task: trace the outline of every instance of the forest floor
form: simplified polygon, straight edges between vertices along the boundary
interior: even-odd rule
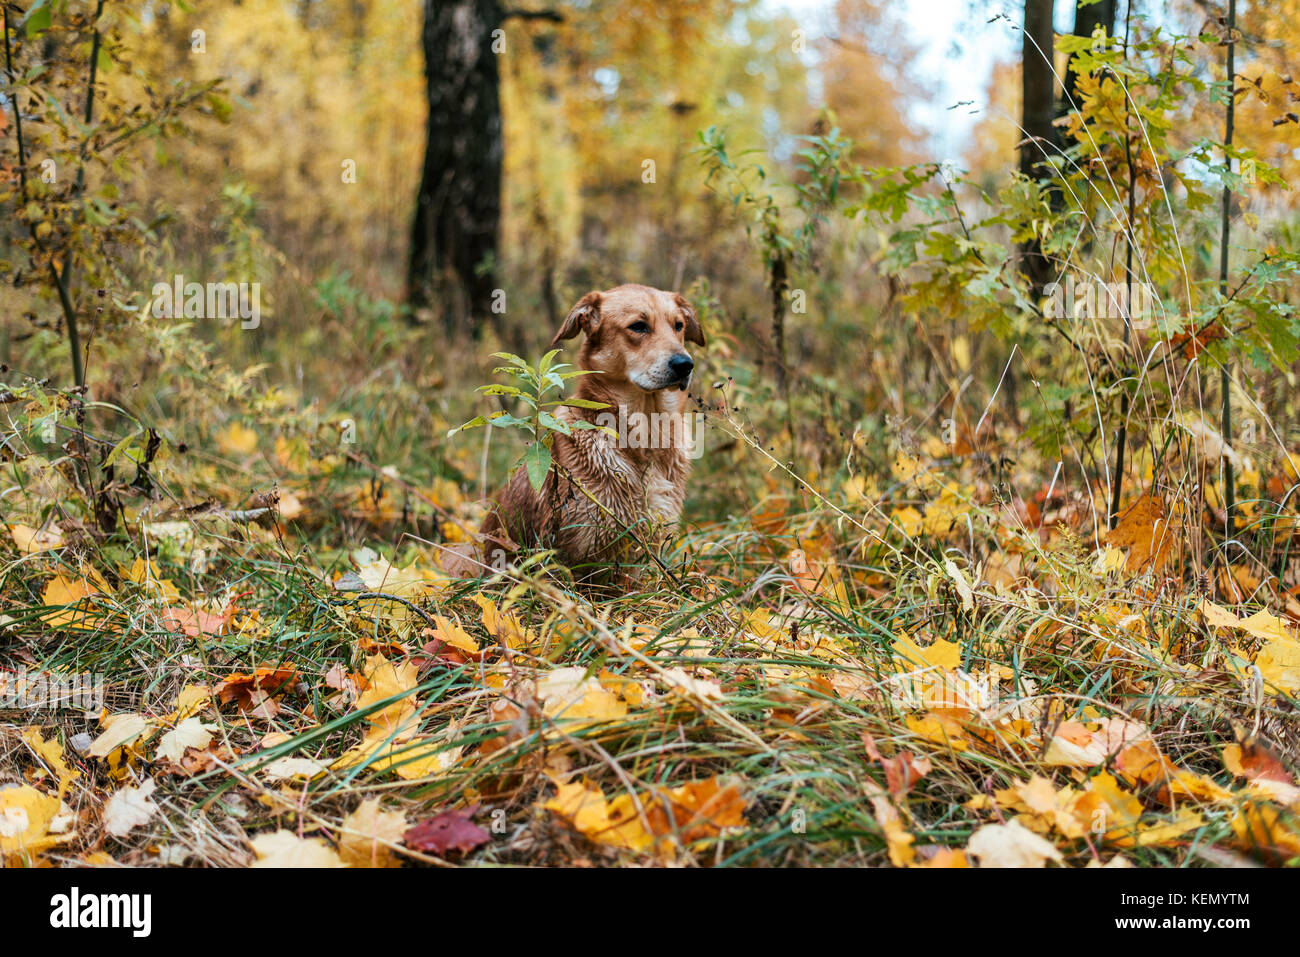
[[[7,722],[0,731],[6,788],[0,807],[27,822],[0,835],[9,863],[184,865],[430,863],[975,866],[1095,866],[1280,863],[1300,857],[1295,761],[1300,647],[1286,621],[1296,602],[1242,565],[1183,589],[1161,579],[1182,549],[1179,519],[1138,495],[1117,529],[1095,546],[1080,529],[1092,519],[1086,497],[1057,495],[1029,505],[1000,505],[967,459],[901,454],[881,482],[857,476],[827,498],[807,483],[776,482],[748,513],[689,527],[662,557],[613,594],[575,588],[561,570],[528,563],[485,581],[455,580],[441,571],[439,555],[476,523],[482,508],[448,480],[424,486],[393,468],[366,472],[351,461],[303,466],[285,445],[263,453],[253,431],[231,427],[221,438],[222,471],[256,473],[265,461],[278,463],[279,480],[233,510],[198,495],[125,507],[123,532],[105,537],[69,506],[82,482],[69,460],[32,469],[11,499],[2,583]]]

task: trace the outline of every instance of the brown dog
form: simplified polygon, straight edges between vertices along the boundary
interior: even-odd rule
[[[480,532],[484,564],[497,569],[517,546],[554,549],[560,560],[586,578],[632,559],[680,517],[689,469],[688,389],[694,365],[684,343],[706,344],[696,313],[682,295],[629,283],[605,291],[588,293],[571,310],[551,345],[585,332],[577,366],[593,373],[576,378],[576,398],[607,404],[600,410],[563,406],[556,417],[571,423],[581,418],[605,428],[573,431],[572,435],[554,434],[553,466],[540,491],[535,491],[521,468],[494,499]]]

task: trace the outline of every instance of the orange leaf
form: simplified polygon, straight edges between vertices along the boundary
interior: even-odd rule
[[[1124,569],[1131,574],[1139,574],[1148,570],[1159,572],[1171,559],[1171,549],[1174,539],[1164,504],[1154,497],[1148,496],[1137,500],[1123,512],[1116,527],[1105,535],[1106,544],[1129,550]]]
[[[880,764],[885,774],[887,787],[892,797],[896,798],[906,794],[912,785],[930,772],[932,766],[929,758],[909,751],[903,751],[894,757],[886,758],[881,755],[871,735],[862,731],[862,740],[869,756]]]
[[[174,631],[180,631],[190,637],[197,638],[204,634],[218,636],[229,622],[230,610],[222,614],[217,614],[197,609],[193,610],[181,607],[169,607],[162,610],[162,622]]]

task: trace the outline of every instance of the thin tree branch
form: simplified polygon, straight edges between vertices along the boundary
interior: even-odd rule
[[[84,365],[75,309],[72,302],[70,292],[71,272],[74,256],[70,248],[65,256],[61,273],[55,279],[67,323],[69,342],[72,358],[75,385],[82,388],[85,384]],[[84,116],[84,122],[89,127],[93,117],[94,92],[97,75],[97,66],[102,40],[98,25],[106,0],[98,0],[93,20],[94,30],[92,39]],[[84,189],[85,175],[84,155],[78,166],[74,195],[80,195]],[[50,271],[53,275],[53,263]]]

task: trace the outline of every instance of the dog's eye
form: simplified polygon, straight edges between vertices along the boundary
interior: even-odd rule
[[[629,330],[638,333],[648,333],[650,329],[649,325],[643,321],[638,321],[629,326]]]
[[[678,322],[675,327],[675,330],[679,332],[683,330],[684,326],[684,323]]]

